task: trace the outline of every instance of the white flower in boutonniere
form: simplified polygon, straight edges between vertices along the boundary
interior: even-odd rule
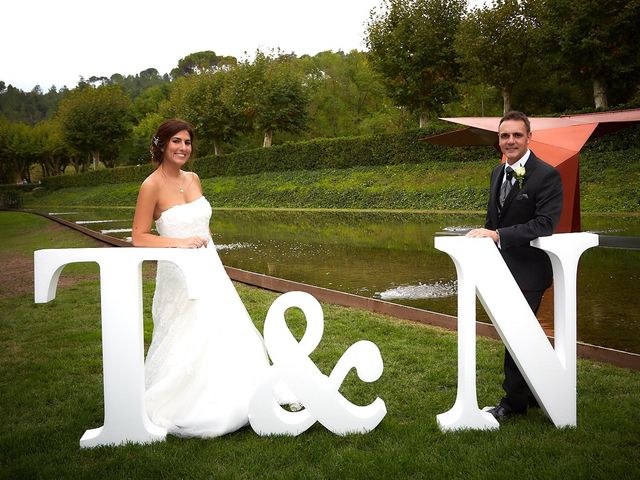
[[[526,172],[526,170],[524,166],[518,166],[515,170],[514,168],[513,176],[516,180],[518,184],[518,185],[521,189],[522,187]]]

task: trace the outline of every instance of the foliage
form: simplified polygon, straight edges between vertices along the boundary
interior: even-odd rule
[[[169,83],[160,85],[149,87],[136,97],[132,105],[132,114],[136,121],[140,121],[150,114],[157,113],[159,110],[161,104],[168,99],[170,88]]]
[[[561,64],[568,66],[572,74],[572,82],[581,77],[593,83],[594,93],[594,103],[596,108],[605,108],[609,105],[626,101],[638,88],[638,79],[640,72],[640,52],[637,47],[636,31],[640,21],[640,0],[610,0],[605,2],[591,1],[555,0],[544,0],[542,12],[542,23],[547,36],[547,46],[559,51]]]
[[[0,189],[0,209],[19,209],[23,208],[23,200],[22,196],[19,191],[3,189]]]
[[[237,109],[227,100],[229,85],[229,74],[225,72],[206,72],[199,75],[193,75],[177,79],[172,85],[169,101],[163,105],[162,112],[165,117],[181,117],[194,125],[197,141],[203,143],[203,148],[208,151],[207,144],[213,144],[215,155],[221,155],[221,143],[232,139],[239,134],[243,127],[242,118]]]
[[[37,160],[38,150],[37,140],[33,133],[33,129],[28,125],[24,123],[10,122],[0,116],[0,182],[5,183],[9,183],[22,182],[24,178],[28,181],[30,178],[29,166]]]
[[[200,176],[205,193],[214,205],[227,207],[408,209],[431,210],[461,210],[484,211],[486,207],[488,179],[491,170],[498,160],[498,154],[490,147],[446,148],[414,141],[422,134],[415,132],[413,139],[386,135],[375,137],[317,141],[294,145],[288,154],[286,148],[256,149],[255,154],[263,159],[259,164],[263,170],[248,168],[245,162],[225,163],[226,155],[213,159],[201,159],[194,161],[193,168]],[[640,212],[640,154],[638,150],[640,125],[589,141],[582,151],[580,172],[581,208],[583,212]],[[26,206],[122,206],[132,208],[135,203],[140,183],[151,171],[151,165],[103,170],[85,175],[69,175],[44,180],[45,187],[23,195]],[[348,152],[356,152],[379,165],[354,165]],[[383,156],[384,147],[391,143],[391,149],[404,148],[400,156]],[[296,162],[309,158],[317,161],[315,165],[307,163],[308,169],[296,169]],[[288,172],[277,160],[290,159]],[[336,156],[331,161],[323,156]],[[625,182],[619,182],[620,175],[624,176]]]
[[[79,174],[69,174],[53,177],[46,177],[42,179],[42,187],[53,190],[63,188],[67,188],[115,184],[126,182],[134,182],[141,183],[153,170],[153,166],[148,162],[143,165],[116,167],[109,169],[101,169]]]
[[[590,141],[581,155],[581,207],[590,211],[610,212],[623,211],[640,211],[640,153],[638,149],[640,142],[640,125],[636,125],[620,132],[603,136]]]
[[[227,70],[237,64],[237,59],[232,56],[219,56],[214,52],[209,50],[207,51],[194,52],[179,60],[177,67],[172,70],[171,74],[174,79],[185,76],[196,75],[203,73],[213,73],[219,71]]]
[[[470,81],[458,84],[458,98],[445,107],[448,117],[490,116],[501,117],[503,110],[503,102],[500,90],[497,88],[486,84]]]
[[[107,166],[113,167],[118,154],[119,144],[130,132],[130,116],[131,102],[119,86],[103,86],[96,88],[86,86],[69,92],[60,103],[58,113],[65,141],[76,150],[93,156],[94,162],[101,161]]]
[[[13,165],[13,161],[10,150],[10,142],[15,124],[8,121],[4,117],[0,116],[0,184],[14,183],[16,180],[15,169]]]
[[[307,138],[324,137],[335,137],[376,133],[393,133],[403,129],[403,110],[395,108],[387,96],[380,75],[374,71],[366,53],[355,50],[348,53],[325,51],[313,56],[304,56],[300,58],[300,64],[310,88],[309,120]]]
[[[157,128],[165,118],[160,113],[153,112],[148,114],[140,120],[138,124],[133,127],[129,141],[123,147],[120,154],[122,159],[119,163],[121,165],[141,165],[148,164],[150,160],[150,150],[151,139]]]
[[[487,173],[496,160],[490,158],[484,161],[463,161],[446,164],[437,161],[428,163],[388,165],[373,167],[353,167],[346,169],[327,169],[308,171],[274,172],[241,176],[216,177],[203,180],[203,187],[206,196],[215,206],[241,208],[309,208],[347,209],[403,209],[433,211],[458,211],[463,210],[480,211],[486,206],[487,182]],[[471,179],[463,184],[457,179],[464,176]]]
[[[305,130],[307,124],[308,114],[307,109],[309,100],[309,96],[302,77],[296,70],[291,57],[282,55],[277,58],[270,57],[258,51],[253,66],[255,73],[255,112],[252,120],[256,128],[264,133],[264,141],[263,146],[270,148],[274,131],[287,132],[297,132]]]
[[[173,82],[169,101],[162,105],[161,111],[164,116],[178,116],[191,122],[196,130],[204,152],[213,150],[215,155],[220,155],[223,144],[228,144],[241,134],[256,129],[265,135],[264,146],[270,146],[273,131],[296,132],[304,130],[307,119],[308,94],[303,82],[303,78],[286,55],[275,58],[258,52],[254,62],[245,61],[238,65],[227,65],[223,68],[216,67],[196,75],[192,74]]]
[[[258,52],[254,61],[241,61],[209,51],[195,52],[179,60],[173,78],[150,67],[133,75],[90,76],[72,90],[52,88],[45,94],[39,86],[26,93],[0,80],[0,117],[7,128],[0,140],[0,182],[12,182],[25,178],[55,175],[71,164],[78,173],[88,170],[90,150],[62,135],[62,147],[58,131],[82,137],[81,130],[66,130],[61,116],[69,99],[89,90],[120,89],[131,103],[130,112],[120,118],[132,121],[131,135],[123,135],[93,151],[96,166],[99,158],[106,165],[136,165],[147,161],[149,132],[167,116],[182,115],[197,124],[198,155],[239,152],[270,144],[278,145],[305,140],[410,131],[419,121],[424,125],[428,115],[457,116],[500,115],[500,96],[505,89],[514,107],[535,116],[588,111],[595,86],[600,107],[606,100],[619,108],[636,108],[640,105],[639,54],[633,34],[638,20],[640,0],[605,2],[570,2],[566,0],[496,0],[463,16],[463,0],[387,0],[371,12],[366,33],[371,52],[321,52],[314,56]],[[51,125],[37,126],[45,120],[52,120],[57,109],[60,113]],[[96,122],[80,120],[79,126],[88,128]],[[460,78],[460,64],[466,76]]]
[[[12,121],[33,125],[40,121],[51,117],[55,112],[58,102],[67,89],[57,90],[54,85],[44,94],[39,86],[34,87],[30,92],[25,92],[11,85],[7,85],[0,79],[0,117],[3,116]]]
[[[455,162],[466,159],[475,159],[482,155],[482,149],[472,148],[443,150],[438,146],[419,140],[429,134],[439,133],[450,126],[435,125],[430,129],[419,130],[397,134],[390,134],[332,139],[319,139],[273,146],[269,149],[260,148],[212,157],[201,157],[194,160],[193,167],[202,178],[226,175],[246,174],[273,171],[302,170],[313,170],[327,168],[347,168],[360,165],[380,165],[425,162],[434,157]],[[139,167],[121,167],[112,170],[100,170],[79,175],[67,175],[60,177],[43,179],[43,185],[52,189],[80,186],[95,186],[104,183],[116,183],[134,181],[141,181],[150,173],[151,165],[146,165]],[[149,140],[147,136],[146,141],[147,149]]]
[[[78,85],[79,88],[89,85],[95,87],[101,86],[116,85],[120,86],[125,93],[133,100],[146,91],[155,87],[166,88],[169,84],[171,79],[168,74],[160,75],[156,68],[148,68],[136,74],[132,75],[124,75],[117,73],[112,74],[109,78],[103,76],[99,77],[93,76],[86,80],[82,78]]]
[[[489,174],[499,158],[491,149],[473,149],[469,152],[460,149],[439,147],[441,155],[420,162],[343,168],[265,172],[252,174],[232,174],[201,179],[206,195],[216,207],[271,208],[333,208],[485,211]],[[640,162],[629,162],[628,158],[638,158],[637,149],[632,150],[600,151],[585,150],[581,156],[581,208],[583,212],[640,212]],[[26,205],[31,208],[46,205],[83,206],[135,206],[140,180],[122,184],[79,188],[67,188],[54,191],[40,190],[24,195]],[[620,183],[617,179],[621,173],[629,182]],[[202,176],[201,165],[196,162],[194,169]],[[467,155],[459,160],[451,161],[454,155]],[[139,171],[139,175],[142,179],[148,171]]]
[[[520,80],[514,84],[512,92],[512,108],[529,113],[536,116],[557,116],[558,112],[565,114],[591,102],[592,92],[582,83],[577,83],[570,80],[571,75],[563,68],[558,65],[559,59],[537,54],[529,56],[527,61],[524,65]],[[584,111],[584,113],[593,111],[593,107]],[[502,115],[502,108],[498,113]]]
[[[466,0],[385,0],[381,10],[372,10],[367,29],[367,44],[373,66],[383,76],[389,95],[399,104],[421,114],[420,127],[425,126],[427,118],[433,113],[441,113],[443,105],[456,98],[456,84],[459,78],[459,69],[453,46],[454,36],[466,5]]]
[[[59,119],[50,119],[36,124],[33,128],[33,136],[36,143],[37,141],[37,161],[40,165],[43,176],[59,175],[64,173],[65,169],[73,159],[78,159],[79,153],[65,143]]]
[[[536,53],[536,41],[538,22],[530,5],[531,1],[499,0],[491,5],[475,9],[467,13],[459,26],[454,42],[456,52],[467,77],[479,83],[483,83],[500,89],[503,96],[503,114],[511,109],[511,95],[515,84],[521,79],[523,68],[529,56]]]
[[[209,162],[204,159],[197,161],[194,167],[204,178],[222,175],[232,175],[274,171],[311,170],[330,168],[346,168],[362,165],[383,165],[405,163],[418,163],[426,161],[434,156],[442,157],[443,153],[439,147],[419,140],[431,132],[424,130],[392,135],[391,134],[333,139],[320,139],[274,146],[267,151],[257,149],[240,152],[220,157],[214,162]],[[478,149],[465,149],[461,156],[459,151],[446,158],[455,162],[466,156],[474,157],[478,153]]]

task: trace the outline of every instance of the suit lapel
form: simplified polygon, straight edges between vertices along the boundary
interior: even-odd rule
[[[537,166],[538,159],[531,151],[529,158],[526,163],[525,166],[526,173],[522,184],[522,188],[520,187],[518,182],[516,181],[512,187],[506,199],[503,207],[500,212],[502,216],[520,191],[526,187],[527,182],[533,174]]]
[[[520,190],[520,188],[518,183],[516,180],[512,186],[510,191],[505,200],[504,205],[502,208],[501,213],[504,214],[504,213],[508,208]]]
[[[491,179],[490,192],[490,199],[488,211],[488,214],[491,219],[491,225],[495,228],[497,226],[500,214],[499,197],[499,192],[502,176],[503,178],[503,165],[500,165],[494,169]]]
[[[494,172],[492,179],[491,189],[496,206],[499,198],[500,188],[504,174],[504,165],[500,165]]]

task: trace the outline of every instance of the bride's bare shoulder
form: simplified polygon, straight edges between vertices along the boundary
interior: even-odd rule
[[[194,172],[190,171],[191,172],[185,172],[188,176],[190,183],[192,183],[197,186],[200,191],[202,190],[201,183],[199,176]]]
[[[161,195],[161,182],[156,170],[145,179],[140,186],[138,194],[138,205],[142,204],[157,205]]]
[[[159,188],[162,180],[157,169],[155,171],[145,178],[145,179],[142,183],[140,188],[145,190],[154,189],[154,190]]]

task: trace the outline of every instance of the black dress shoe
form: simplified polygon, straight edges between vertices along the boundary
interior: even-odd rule
[[[525,412],[517,412],[513,410],[507,405],[501,403],[494,407],[486,409],[489,413],[491,413],[496,420],[501,421],[507,420],[516,415],[521,415]]]

